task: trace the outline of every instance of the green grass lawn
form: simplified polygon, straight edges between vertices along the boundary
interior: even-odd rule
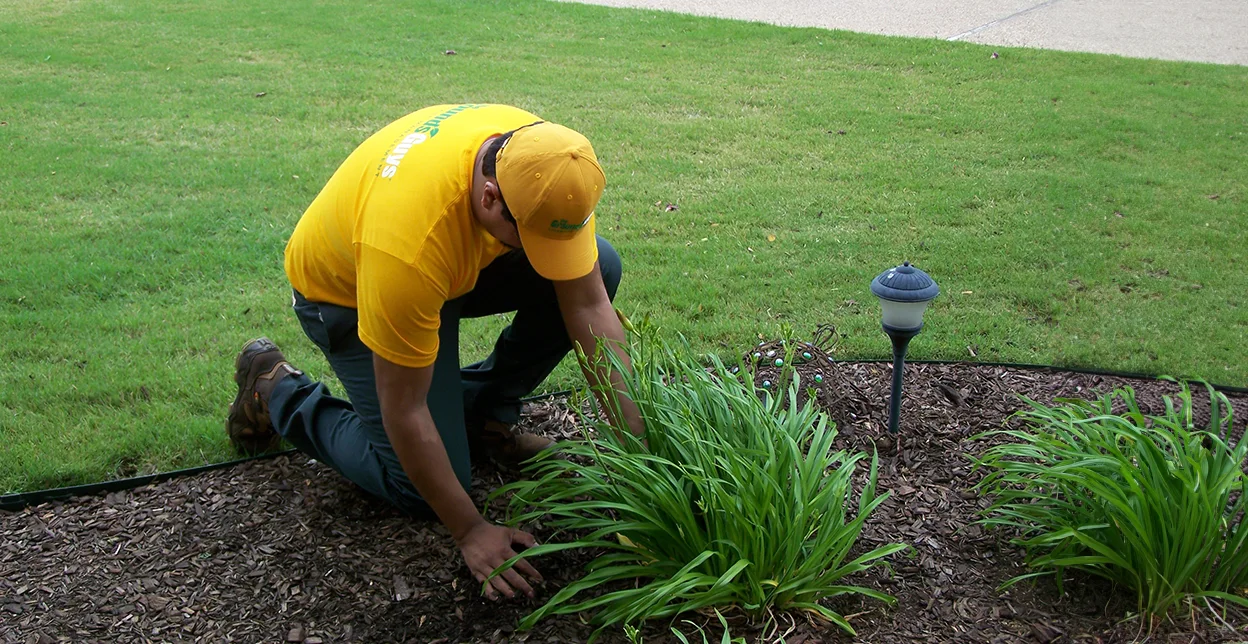
[[[27,490],[223,460],[232,457],[222,427],[236,349],[258,333],[271,335],[303,369],[327,378],[327,367],[291,316],[280,256],[298,216],[346,154],[372,131],[415,108],[442,102],[508,102],[582,131],[593,141],[608,177],[599,225],[625,258],[625,278],[617,304],[632,317],[646,314],[703,350],[732,354],[789,323],[801,334],[824,322],[838,325],[843,357],[880,358],[889,351],[868,284],[876,273],[907,258],[931,273],[943,289],[911,357],[984,360],[1074,365],[1189,376],[1240,386],[1248,382],[1248,277],[1245,192],[1248,187],[1248,68],[1016,49],[993,49],[964,43],[892,38],[546,2],[285,3],[281,2],[9,2],[0,4],[0,468],[0,493]],[[470,326],[464,360],[482,356],[502,319]],[[547,385],[556,389],[578,382],[567,363]]]

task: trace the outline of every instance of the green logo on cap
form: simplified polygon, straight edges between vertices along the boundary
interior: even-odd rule
[[[577,231],[584,227],[588,220],[579,224],[575,224],[571,223],[565,219],[560,219],[551,222],[550,229],[557,231],[566,232]]]

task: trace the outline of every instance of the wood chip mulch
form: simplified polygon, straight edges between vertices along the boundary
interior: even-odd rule
[[[483,599],[442,526],[406,518],[370,498],[322,464],[300,456],[283,456],[115,493],[0,513],[0,643],[106,642],[584,642],[592,631],[577,615],[548,619],[526,633],[515,631],[516,621],[580,574],[590,556],[580,552],[535,562],[547,579],[536,600],[491,602]],[[1242,612],[1202,611],[1150,626],[1131,616],[1132,598],[1100,581],[1072,574],[1062,596],[1048,579],[998,590],[999,585],[1021,571],[1019,555],[1000,534],[986,532],[972,523],[987,502],[969,490],[976,480],[967,457],[985,447],[965,439],[998,426],[1022,406],[1019,393],[1046,403],[1058,397],[1089,397],[1129,383],[1151,413],[1161,413],[1161,395],[1177,391],[1172,383],[1062,372],[969,365],[907,365],[900,442],[892,441],[886,431],[891,364],[825,362],[827,355],[820,351],[797,367],[807,385],[818,372],[817,401],[839,425],[839,447],[880,449],[880,488],[893,493],[866,525],[860,548],[901,540],[915,547],[910,556],[894,556],[891,572],[879,569],[853,582],[882,589],[899,599],[893,608],[871,600],[839,599],[830,605],[850,618],[863,642],[1212,642],[1248,640],[1248,620]],[[782,616],[765,630],[730,612],[734,634],[798,644],[852,639],[835,629],[800,616]],[[535,404],[524,420],[525,429],[567,439],[578,436],[575,416],[559,402]],[[476,499],[515,475],[483,465],[476,470]],[[647,626],[646,642],[667,642],[667,623]],[[1243,432],[1248,396],[1233,394],[1229,398],[1240,413],[1236,431]],[[600,642],[624,642],[621,632],[606,632]],[[776,378],[775,370],[759,369],[758,378]],[[715,621],[699,614],[691,619],[702,624]]]

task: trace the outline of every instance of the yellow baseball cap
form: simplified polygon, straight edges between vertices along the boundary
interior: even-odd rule
[[[557,281],[575,279],[588,275],[597,259],[594,211],[605,186],[605,176],[589,141],[578,132],[554,123],[540,122],[517,130],[498,153],[496,160],[496,176],[503,198],[516,221],[522,246],[532,266],[544,278]]]

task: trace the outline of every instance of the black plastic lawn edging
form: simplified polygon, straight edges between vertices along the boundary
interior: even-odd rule
[[[172,479],[231,467],[248,462],[296,453],[295,448],[235,460],[190,468],[102,482],[34,491],[0,496],[0,511],[17,511],[48,502],[66,500],[79,497],[127,490]],[[906,360],[907,364],[957,365],[979,367],[994,367],[1054,372],[1067,372],[1145,380],[1159,380],[1160,375],[1120,372],[1087,368],[1013,363],[956,361],[941,360]],[[534,402],[569,395],[572,391],[564,390],[524,398],[521,402]],[[1215,390],[1229,393],[1248,394],[1248,388],[1210,383]],[[892,359],[847,359],[834,362],[892,364]]]
[[[296,448],[282,451],[267,453],[240,459],[177,470],[95,483],[64,487],[0,496],[0,511],[16,511],[54,501],[66,500],[77,497],[128,490],[167,480],[232,467],[242,463],[296,453]]]
[[[1084,374],[1145,380],[1160,380],[1164,377],[1171,377],[1180,382],[1205,382],[1198,379],[1186,378],[1165,375],[1110,371],[1098,369],[1077,367],[1061,367],[1057,366],[1019,363],[980,362],[940,360],[912,360],[906,359],[905,364],[959,365],[966,366],[995,367],[1055,372],[1067,372]],[[1207,383],[1214,389],[1225,393],[1248,394],[1248,387],[1242,387],[1212,383]],[[838,360],[835,362],[876,363],[891,364],[893,359],[863,359],[859,360]]]
[[[297,453],[298,449],[287,449],[219,463],[210,464],[189,468],[88,484],[55,488],[0,496],[0,511],[9,511],[13,512],[52,501],[61,501],[83,496],[87,496],[128,490],[168,480],[231,467],[244,463]],[[569,390],[536,395],[522,399],[521,402],[536,402],[560,396],[569,395]]]

